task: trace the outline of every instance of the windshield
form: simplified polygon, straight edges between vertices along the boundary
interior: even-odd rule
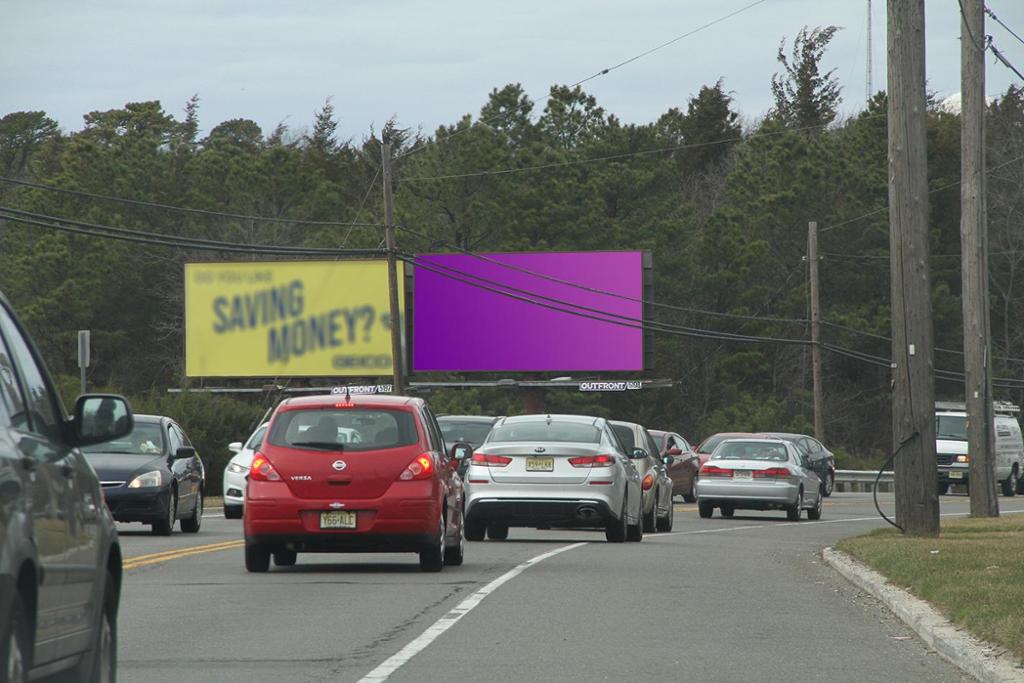
[[[726,441],[713,452],[712,459],[717,460],[752,460],[784,462],[788,460],[787,450],[784,444],[753,441]]]
[[[439,419],[438,422],[446,444],[450,445],[461,442],[467,443],[475,447],[483,443],[492,428],[492,422],[476,421],[463,421]]]
[[[600,443],[601,433],[599,429],[593,425],[576,422],[556,421],[519,421],[505,424],[495,428],[487,439],[487,443],[506,442],[560,442],[583,443]]]
[[[161,454],[164,450],[163,431],[158,423],[136,421],[132,432],[126,436],[119,439],[83,447],[82,451],[86,453],[109,453],[145,455]]]
[[[966,416],[936,415],[936,438],[947,440],[967,441],[967,421]]]
[[[246,443],[244,447],[245,449],[256,450],[262,442],[268,428],[268,424],[264,424],[255,431]]]
[[[419,441],[413,414],[407,411],[364,408],[335,409],[290,410],[280,413],[275,422],[269,438],[270,443],[278,446],[326,450],[349,451],[362,451],[381,450],[411,445]]]

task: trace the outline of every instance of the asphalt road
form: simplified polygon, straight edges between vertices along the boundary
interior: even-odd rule
[[[884,524],[874,513],[869,494],[837,494],[827,500],[822,521],[787,523],[783,513],[752,513],[728,519],[699,520],[695,505],[677,504],[674,532],[646,536],[641,544],[607,544],[599,532],[512,530],[508,542],[467,543],[466,564],[435,574],[420,573],[415,555],[300,555],[298,565],[261,575],[246,574],[240,545],[241,523],[208,511],[201,533],[154,537],[141,525],[120,526],[126,569],[119,624],[120,681],[358,681],[363,679],[401,681],[568,681],[691,680],[715,682],[750,681],[969,681],[927,648],[904,625],[821,563],[819,551],[840,539]],[[967,497],[949,495],[942,500],[942,514],[966,513]],[[1024,510],[1024,498],[1003,499],[1002,510]],[[892,494],[882,494],[883,508],[892,511]]]

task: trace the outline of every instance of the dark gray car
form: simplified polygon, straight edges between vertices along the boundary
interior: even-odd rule
[[[104,504],[99,481],[78,447],[122,436],[132,430],[133,418],[126,400],[114,395],[83,395],[77,400],[73,417],[68,417],[43,362],[5,298],[0,294],[0,616],[0,680],[19,682],[67,670],[75,681],[113,681],[116,673],[116,622],[121,580],[121,553],[112,516]]]

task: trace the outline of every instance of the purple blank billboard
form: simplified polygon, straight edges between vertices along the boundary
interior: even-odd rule
[[[640,371],[644,369],[643,330],[639,328],[643,317],[643,252],[568,252],[564,253],[503,253],[482,255],[489,261],[470,254],[441,254],[417,256],[414,285],[413,369],[417,372],[446,371]],[[546,279],[537,274],[611,293],[617,297]]]

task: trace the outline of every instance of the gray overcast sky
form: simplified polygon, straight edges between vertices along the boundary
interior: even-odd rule
[[[333,96],[341,136],[359,138],[394,114],[402,126],[422,126],[427,133],[470,112],[475,116],[492,88],[519,81],[535,100],[554,83],[572,83],[746,5],[753,0],[519,0],[515,2],[441,0],[0,0],[0,115],[19,110],[44,110],[67,130],[81,129],[83,113],[120,107],[127,102],[157,99],[180,121],[185,101],[195,92],[201,97],[201,128],[205,131],[230,118],[252,118],[267,132],[282,120],[294,130],[307,128],[327,97]],[[774,56],[781,37],[791,39],[801,27],[834,24],[843,27],[826,55],[826,67],[835,68],[843,86],[843,112],[858,111],[865,94],[867,0],[768,0],[762,4],[585,85],[604,108],[626,122],[648,123],[673,106],[682,107],[700,87],[722,78],[743,116],[751,120],[765,113],[771,104],[770,77],[779,69]],[[927,0],[927,69],[929,89],[944,97],[959,91],[959,20],[957,0]],[[885,85],[885,0],[874,0],[874,83],[876,91]],[[989,7],[1019,34],[1024,35],[1024,0],[990,0]],[[1000,49],[1024,72],[1024,46],[991,20],[986,27]],[[988,93],[1001,93],[1016,77],[988,58]]]

